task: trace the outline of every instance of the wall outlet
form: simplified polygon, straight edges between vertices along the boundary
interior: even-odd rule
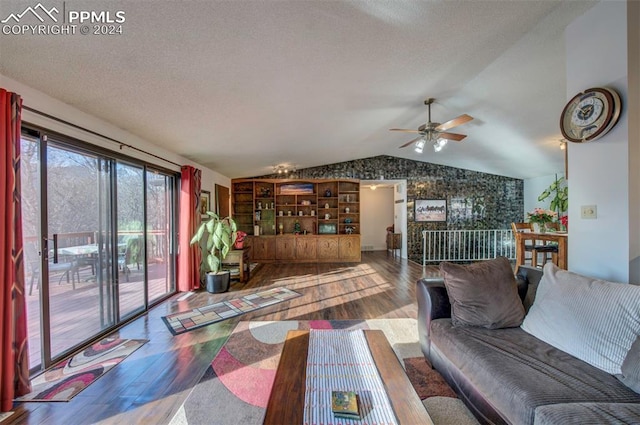
[[[597,206],[595,205],[584,205],[586,206],[581,206],[581,218],[584,219],[596,219],[597,217]]]

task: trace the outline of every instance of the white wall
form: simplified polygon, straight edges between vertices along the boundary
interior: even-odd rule
[[[361,246],[373,246],[373,250],[386,250],[386,228],[390,226],[394,223],[394,187],[378,187],[375,191],[367,187],[361,187],[360,193]]]
[[[202,170],[202,189],[215,193],[215,184],[230,187],[230,179],[217,172],[178,155],[168,151],[96,117],[85,113],[42,92],[0,74],[0,87],[21,95],[24,105],[82,127],[86,128],[124,143],[152,153],[161,157],[182,165],[191,165]],[[31,112],[23,110],[22,118],[23,122],[34,124],[112,151],[120,151],[119,146],[112,142]],[[179,167],[125,147],[122,153],[171,170],[179,171]],[[180,140],[174,141],[177,145]]]
[[[627,17],[628,27],[628,83],[629,89],[627,105],[628,116],[630,117],[628,125],[629,129],[629,180],[631,184],[629,193],[630,243],[629,251],[630,259],[629,282],[640,284],[640,150],[640,24],[640,2],[633,1],[628,3]]]
[[[526,221],[526,213],[533,211],[533,209],[538,207],[541,208],[549,209],[550,203],[552,197],[547,198],[546,200],[541,202],[537,200],[540,194],[550,186],[555,181],[556,175],[551,175],[534,178],[524,180],[523,196],[524,198],[524,218]],[[562,174],[557,174],[558,178],[562,176]]]
[[[629,195],[640,185],[639,181],[629,181],[629,167],[638,167],[638,155],[630,150],[628,105],[629,99],[627,49],[627,2],[615,2],[603,1],[568,26],[565,33],[567,58],[567,101],[577,93],[590,87],[605,86],[615,89],[621,96],[623,108],[619,121],[612,131],[597,141],[580,144],[568,143],[569,197],[569,269],[579,273],[610,280],[628,282],[630,274],[630,238],[638,238],[637,234],[631,235]],[[597,205],[597,219],[580,219],[580,208],[584,205]],[[634,205],[632,209],[637,212],[638,205]],[[638,143],[637,137],[632,143]]]

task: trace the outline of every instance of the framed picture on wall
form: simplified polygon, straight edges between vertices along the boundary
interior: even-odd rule
[[[200,198],[199,207],[200,213],[203,218],[207,217],[206,212],[210,211],[211,203],[211,193],[208,191],[203,190],[202,189]]]
[[[445,222],[447,219],[447,204],[445,199],[429,199],[425,200],[415,200],[414,206],[415,210],[415,222]]]
[[[283,184],[279,186],[279,194],[284,195],[291,195],[298,194],[296,195],[307,194],[314,194],[314,183],[292,183],[290,184]]]

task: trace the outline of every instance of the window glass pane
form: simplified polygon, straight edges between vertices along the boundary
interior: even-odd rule
[[[24,256],[28,328],[29,358],[30,369],[37,368],[41,365],[42,359],[41,326],[40,327],[41,309],[40,283],[40,170],[39,139],[23,133],[21,140],[21,162],[20,166],[21,188],[23,247]]]
[[[110,163],[104,159],[49,142],[47,149],[47,221],[48,231],[47,260],[50,313],[51,357],[54,358],[89,339],[115,323],[113,305],[113,258],[111,220],[112,215]]]
[[[174,278],[174,257],[172,251],[173,240],[172,235],[173,230],[172,221],[172,197],[173,177],[149,171],[147,171],[147,226],[148,234],[147,238],[149,281],[149,298],[150,302],[174,291],[175,287]]]
[[[118,288],[120,312],[120,318],[123,319],[132,314],[145,308],[145,283],[144,228],[144,168],[121,163],[116,166],[117,176],[117,206],[118,238]]]

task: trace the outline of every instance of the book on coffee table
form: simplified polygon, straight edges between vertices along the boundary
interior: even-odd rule
[[[352,391],[332,391],[332,411],[334,416],[349,419],[361,419],[361,417],[358,405],[358,397],[356,393]]]

